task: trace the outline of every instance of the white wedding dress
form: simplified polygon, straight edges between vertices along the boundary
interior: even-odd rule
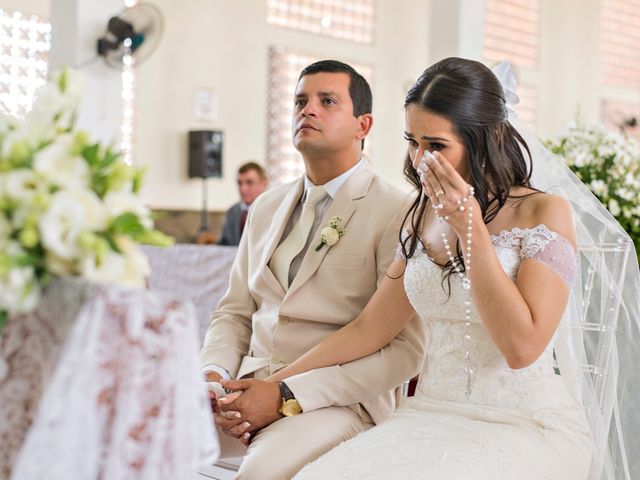
[[[583,409],[568,392],[561,377],[554,373],[553,342],[533,365],[519,370],[511,370],[489,336],[476,311],[472,307],[471,348],[474,369],[472,396],[465,398],[464,300],[466,296],[458,277],[451,276],[451,297],[442,288],[442,270],[418,249],[408,261],[404,281],[409,301],[429,328],[431,337],[427,356],[416,395],[406,400],[386,421],[342,444],[303,469],[295,479],[338,479],[519,480],[583,480],[587,478],[593,454],[591,434]],[[565,239],[541,225],[532,229],[513,229],[492,237],[497,256],[506,273],[514,279],[522,258],[537,258],[542,251],[559,253],[560,258],[548,254],[545,263],[562,276],[566,269],[561,264],[575,262],[570,250],[552,250],[554,245]]]

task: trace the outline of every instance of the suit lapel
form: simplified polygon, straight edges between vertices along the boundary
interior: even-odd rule
[[[349,178],[338,192],[331,205],[323,217],[318,230],[314,236],[304,257],[299,270],[287,292],[287,297],[303,285],[317,270],[331,247],[325,245],[317,252],[316,248],[320,243],[320,231],[327,225],[332,217],[337,216],[342,218],[346,234],[348,234],[348,223],[356,210],[356,205],[355,201],[365,196],[374,177],[374,173],[366,159],[364,164],[355,172]]]
[[[285,292],[282,286],[268,266],[270,259],[278,245],[288,222],[303,193],[304,185],[304,181],[302,177],[293,185],[284,198],[273,216],[271,227],[266,233],[267,239],[261,261],[261,274],[265,281],[275,291],[284,296]]]

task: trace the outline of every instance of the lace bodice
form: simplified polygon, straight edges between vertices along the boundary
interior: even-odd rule
[[[432,262],[425,253],[417,249],[415,255],[408,260],[404,278],[405,288],[410,302],[430,330],[431,338],[417,394],[441,400],[448,400],[521,409],[541,405],[541,399],[533,398],[537,389],[531,385],[538,381],[559,381],[553,370],[553,340],[537,361],[527,368],[515,370],[509,368],[505,360],[489,336],[472,302],[471,319],[471,341],[470,350],[475,371],[473,378],[473,393],[467,401],[464,396],[465,384],[464,305],[466,294],[457,275],[450,277],[451,292],[448,296],[446,281],[443,289],[441,268]],[[575,254],[570,243],[560,235],[551,231],[544,224],[530,229],[515,228],[491,237],[497,257],[505,272],[514,280],[523,259],[532,258],[549,266],[569,284],[574,280],[576,268]]]

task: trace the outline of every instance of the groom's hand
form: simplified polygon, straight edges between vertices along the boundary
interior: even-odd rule
[[[281,402],[280,390],[277,383],[251,379],[239,380],[222,381],[222,385],[229,390],[242,391],[242,395],[236,398],[220,399],[217,407],[222,411],[236,411],[241,413],[242,420],[250,425],[245,432],[237,437],[246,444],[253,433],[269,425],[283,416],[278,412]]]

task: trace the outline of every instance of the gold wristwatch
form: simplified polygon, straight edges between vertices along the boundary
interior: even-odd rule
[[[279,385],[282,401],[279,412],[286,417],[297,415],[302,413],[302,409],[299,403],[291,391],[288,387],[284,382],[280,382]]]

